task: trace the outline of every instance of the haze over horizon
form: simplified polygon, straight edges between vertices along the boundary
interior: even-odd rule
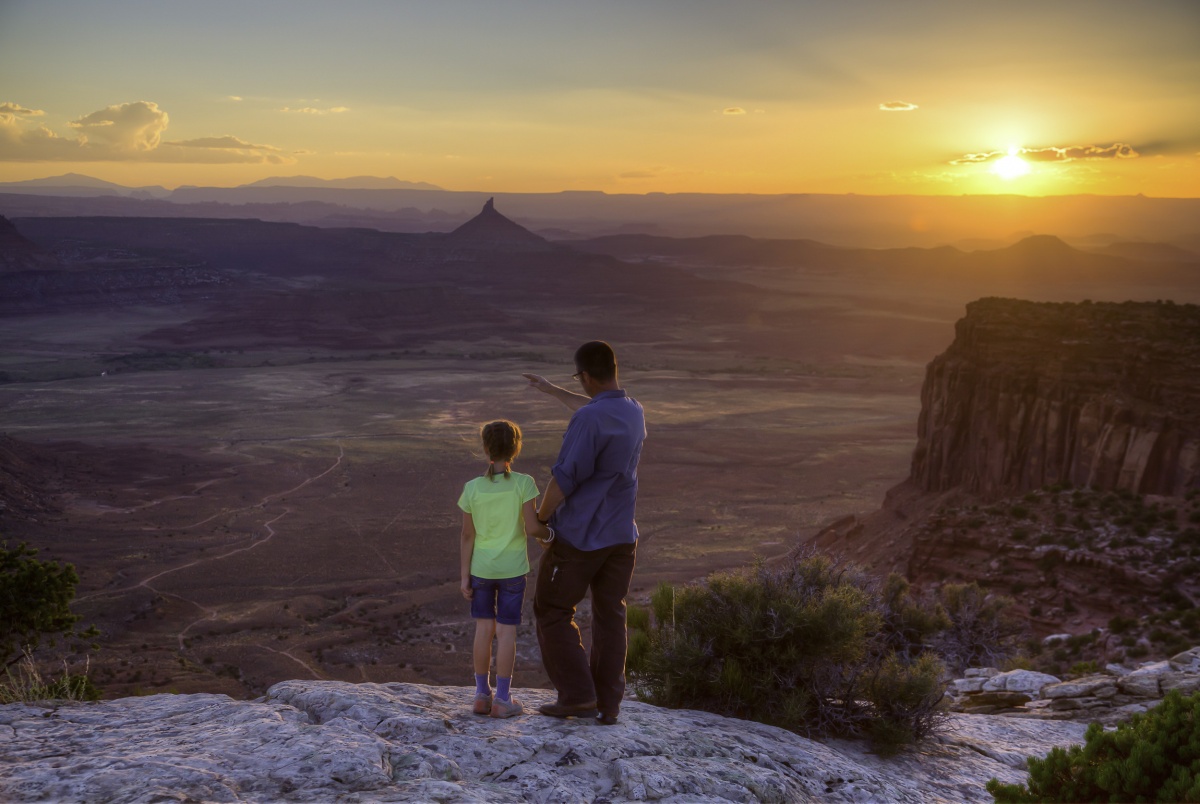
[[[899,6],[874,0],[838,4],[682,2],[486,3],[279,2],[182,4],[9,0],[0,6],[0,73],[8,79],[0,96],[0,181],[22,181],[73,172],[128,186],[236,186],[275,176],[389,177],[464,191],[535,192],[590,190],[609,192],[1105,195],[1200,196],[1200,138],[1195,111],[1200,94],[1200,5],[1182,0],[1152,0],[1135,14],[1114,2],[1018,3],[982,8],[929,0]]]

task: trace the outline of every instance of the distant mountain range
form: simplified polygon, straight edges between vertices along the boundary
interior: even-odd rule
[[[129,187],[77,173],[68,173],[62,175],[38,179],[10,182],[0,182],[0,192],[33,194],[40,195],[59,195],[73,197],[112,196],[167,198],[173,192],[162,186]]]
[[[147,194],[156,198],[170,198],[174,192],[162,186],[130,187],[76,173],[68,173],[63,175],[13,182],[0,182],[0,192],[30,192],[38,194],[48,194],[44,191],[72,191],[70,195],[86,195],[89,190],[95,195],[108,194],[136,197],[140,194]],[[287,188],[329,188],[355,190],[442,190],[439,186],[424,182],[410,182],[391,177],[358,176],[339,179],[324,179],[309,176],[271,177],[238,187],[249,188],[276,187]],[[197,189],[191,185],[183,185],[180,190]]]
[[[355,227],[397,232],[447,232],[468,221],[491,196],[519,224],[551,240],[580,240],[601,236],[637,234],[692,238],[710,235],[741,235],[765,239],[808,239],[839,246],[876,248],[956,246],[963,250],[997,249],[1034,234],[1052,234],[1075,246],[1098,250],[1116,246],[1115,254],[1155,250],[1159,259],[1173,260],[1200,253],[1200,198],[1148,198],[1141,196],[884,196],[785,194],[778,195],[685,193],[611,194],[601,192],[495,193],[444,190],[428,183],[364,176],[329,180],[305,176],[275,177],[236,187],[127,187],[77,174],[0,184],[0,214],[8,217],[81,216],[251,218],[336,228]]]
[[[413,190],[443,190],[439,186],[424,182],[409,182],[390,177],[357,176],[340,179],[324,179],[308,176],[295,176],[291,177],[271,177],[241,186],[246,187],[278,187],[311,188],[321,187],[345,189],[374,190],[408,189]]]

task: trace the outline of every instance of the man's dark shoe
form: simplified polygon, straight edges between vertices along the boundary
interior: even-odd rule
[[[556,702],[550,704],[546,704],[539,707],[539,712],[544,715],[560,718],[595,718],[598,714],[595,702],[589,702],[582,704],[567,705]]]
[[[596,716],[596,720],[598,724],[606,726],[616,725],[618,721],[618,716],[615,714],[604,712],[599,712]]]

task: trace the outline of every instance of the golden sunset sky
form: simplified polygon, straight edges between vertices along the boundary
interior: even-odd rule
[[[272,176],[389,176],[455,190],[518,192],[597,190],[611,192],[1113,195],[1200,197],[1200,0],[963,2],[866,0],[787,2],[676,0],[486,0],[289,2],[0,0],[0,181],[17,181],[76,172],[130,186],[239,185]]]

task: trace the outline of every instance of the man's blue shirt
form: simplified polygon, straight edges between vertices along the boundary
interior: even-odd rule
[[[634,519],[638,483],[637,470],[642,443],[646,435],[643,407],[623,390],[601,391],[573,414],[564,436],[557,462],[551,471],[565,498],[553,513],[552,524],[557,534],[577,549],[589,551],[637,541],[638,533]]]

